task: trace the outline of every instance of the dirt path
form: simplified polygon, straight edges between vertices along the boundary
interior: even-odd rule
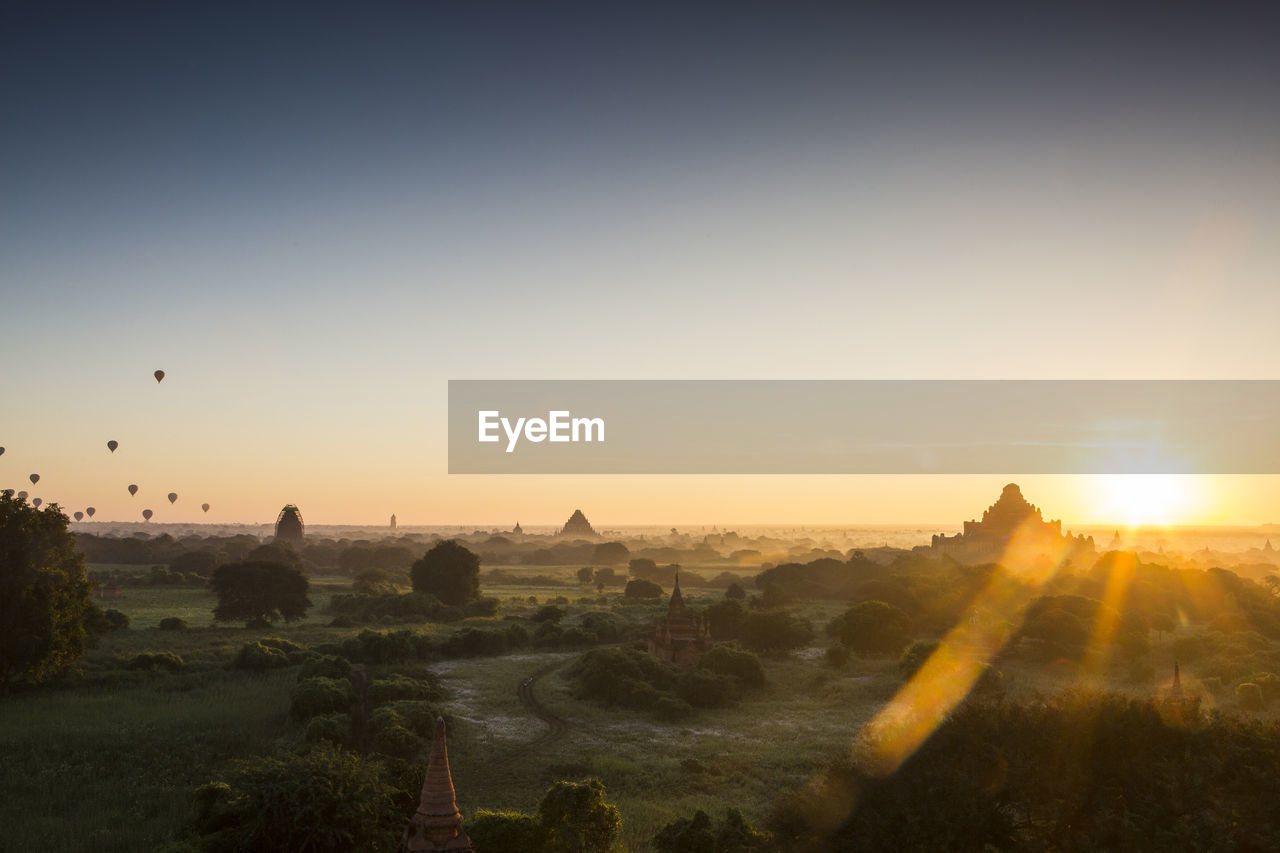
[[[553,713],[539,702],[533,688],[539,679],[567,663],[567,661],[559,660],[546,665],[521,681],[516,690],[517,694],[525,708],[532,714],[548,725],[548,731],[532,741],[517,748],[514,752],[518,755],[540,750],[556,742],[568,733],[568,723],[562,718]]]

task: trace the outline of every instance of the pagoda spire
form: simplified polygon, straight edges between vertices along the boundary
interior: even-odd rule
[[[448,759],[444,719],[437,717],[431,751],[418,808],[406,829],[401,849],[407,853],[438,853],[442,851],[474,851],[472,843],[462,827],[462,816],[458,809]]]

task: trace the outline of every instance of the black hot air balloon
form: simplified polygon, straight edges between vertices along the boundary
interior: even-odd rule
[[[91,518],[95,515],[96,509],[95,507],[87,507],[85,511],[86,515]]]
[[[109,440],[107,443],[108,450],[114,453],[114,452],[119,446],[117,441],[113,440]]]
[[[24,490],[17,493],[17,497],[21,500],[26,500],[28,496],[28,492]]]
[[[40,474],[33,473],[29,475],[30,482],[34,485],[40,480]]]
[[[144,509],[142,513],[144,520],[149,521],[153,515],[152,510],[148,509]]]
[[[32,507],[39,508],[43,502],[41,498],[37,497],[32,499]]]
[[[0,446],[0,455],[3,455],[5,450],[6,449],[2,446]]]
[[[128,490],[131,496],[136,495],[138,488],[137,484],[132,484],[128,486]]]
[[[165,376],[165,372],[162,370],[156,370],[153,375],[158,383],[162,381]]]
[[[178,498],[177,493],[170,492],[167,496],[168,499],[171,504],[175,503]]]
[[[208,512],[210,508],[210,504],[204,502],[201,506],[203,512],[207,513]]]
[[[77,511],[73,514],[76,521],[78,522],[82,520],[84,516],[84,513],[80,511]]]

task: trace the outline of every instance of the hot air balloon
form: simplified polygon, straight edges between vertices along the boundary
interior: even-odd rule
[[[165,376],[165,372],[162,370],[156,370],[153,375],[158,383],[162,381]]]
[[[24,490],[17,493],[17,497],[21,500],[26,500],[28,496],[28,492]]]
[[[93,517],[96,511],[96,507],[87,507],[85,511],[86,515],[91,518]]]
[[[30,482],[34,485],[39,482],[40,476],[41,475],[34,473],[29,475]]]
[[[32,499],[32,507],[38,508],[43,502],[41,498],[37,497]]]
[[[114,440],[110,440],[107,442],[107,446],[110,451],[114,453],[118,446],[118,442]]]
[[[2,446],[0,446],[0,455],[3,455],[5,448]]]
[[[132,484],[128,486],[128,490],[131,495],[136,495],[138,488],[137,484]]]
[[[144,520],[149,521],[153,515],[152,510],[148,509],[144,509],[142,513]]]
[[[201,505],[202,511],[206,513],[208,512],[210,508],[210,504],[206,503],[205,503]]]
[[[170,503],[175,503],[178,498],[177,493],[172,493],[172,492],[167,495],[167,497]]]
[[[84,513],[80,511],[75,511],[74,516],[75,520],[78,522],[82,520],[84,516]]]

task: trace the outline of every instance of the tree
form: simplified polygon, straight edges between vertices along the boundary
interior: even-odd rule
[[[298,570],[282,563],[258,561],[247,561],[222,566],[215,570],[210,585],[219,600],[213,614],[217,621],[244,621],[251,627],[265,626],[278,619],[291,622],[302,619],[311,603],[307,595],[309,584],[305,576]]]
[[[479,557],[464,546],[453,540],[445,540],[438,543],[412,565],[411,574],[414,591],[432,594],[446,605],[460,605],[479,598]]]
[[[579,583],[584,585],[592,583],[594,576],[594,569],[588,566],[579,569],[576,576]]]
[[[88,625],[94,611],[83,555],[76,552],[74,535],[67,531],[69,520],[54,503],[41,512],[16,497],[0,494],[0,695],[6,694],[12,681],[40,681],[68,669],[85,651],[92,641]]]
[[[539,806],[539,819],[544,835],[544,849],[549,853],[608,853],[621,831],[621,816],[616,807],[604,801],[605,788],[600,780],[592,778],[581,782],[559,781],[550,788]]]
[[[845,645],[858,654],[899,654],[910,639],[911,619],[899,608],[881,601],[864,601],[855,605],[844,614],[836,618],[829,627],[829,633],[835,634]]]
[[[633,579],[627,583],[624,593],[625,598],[659,598],[662,594],[662,590],[659,585],[650,581],[642,579]]]

